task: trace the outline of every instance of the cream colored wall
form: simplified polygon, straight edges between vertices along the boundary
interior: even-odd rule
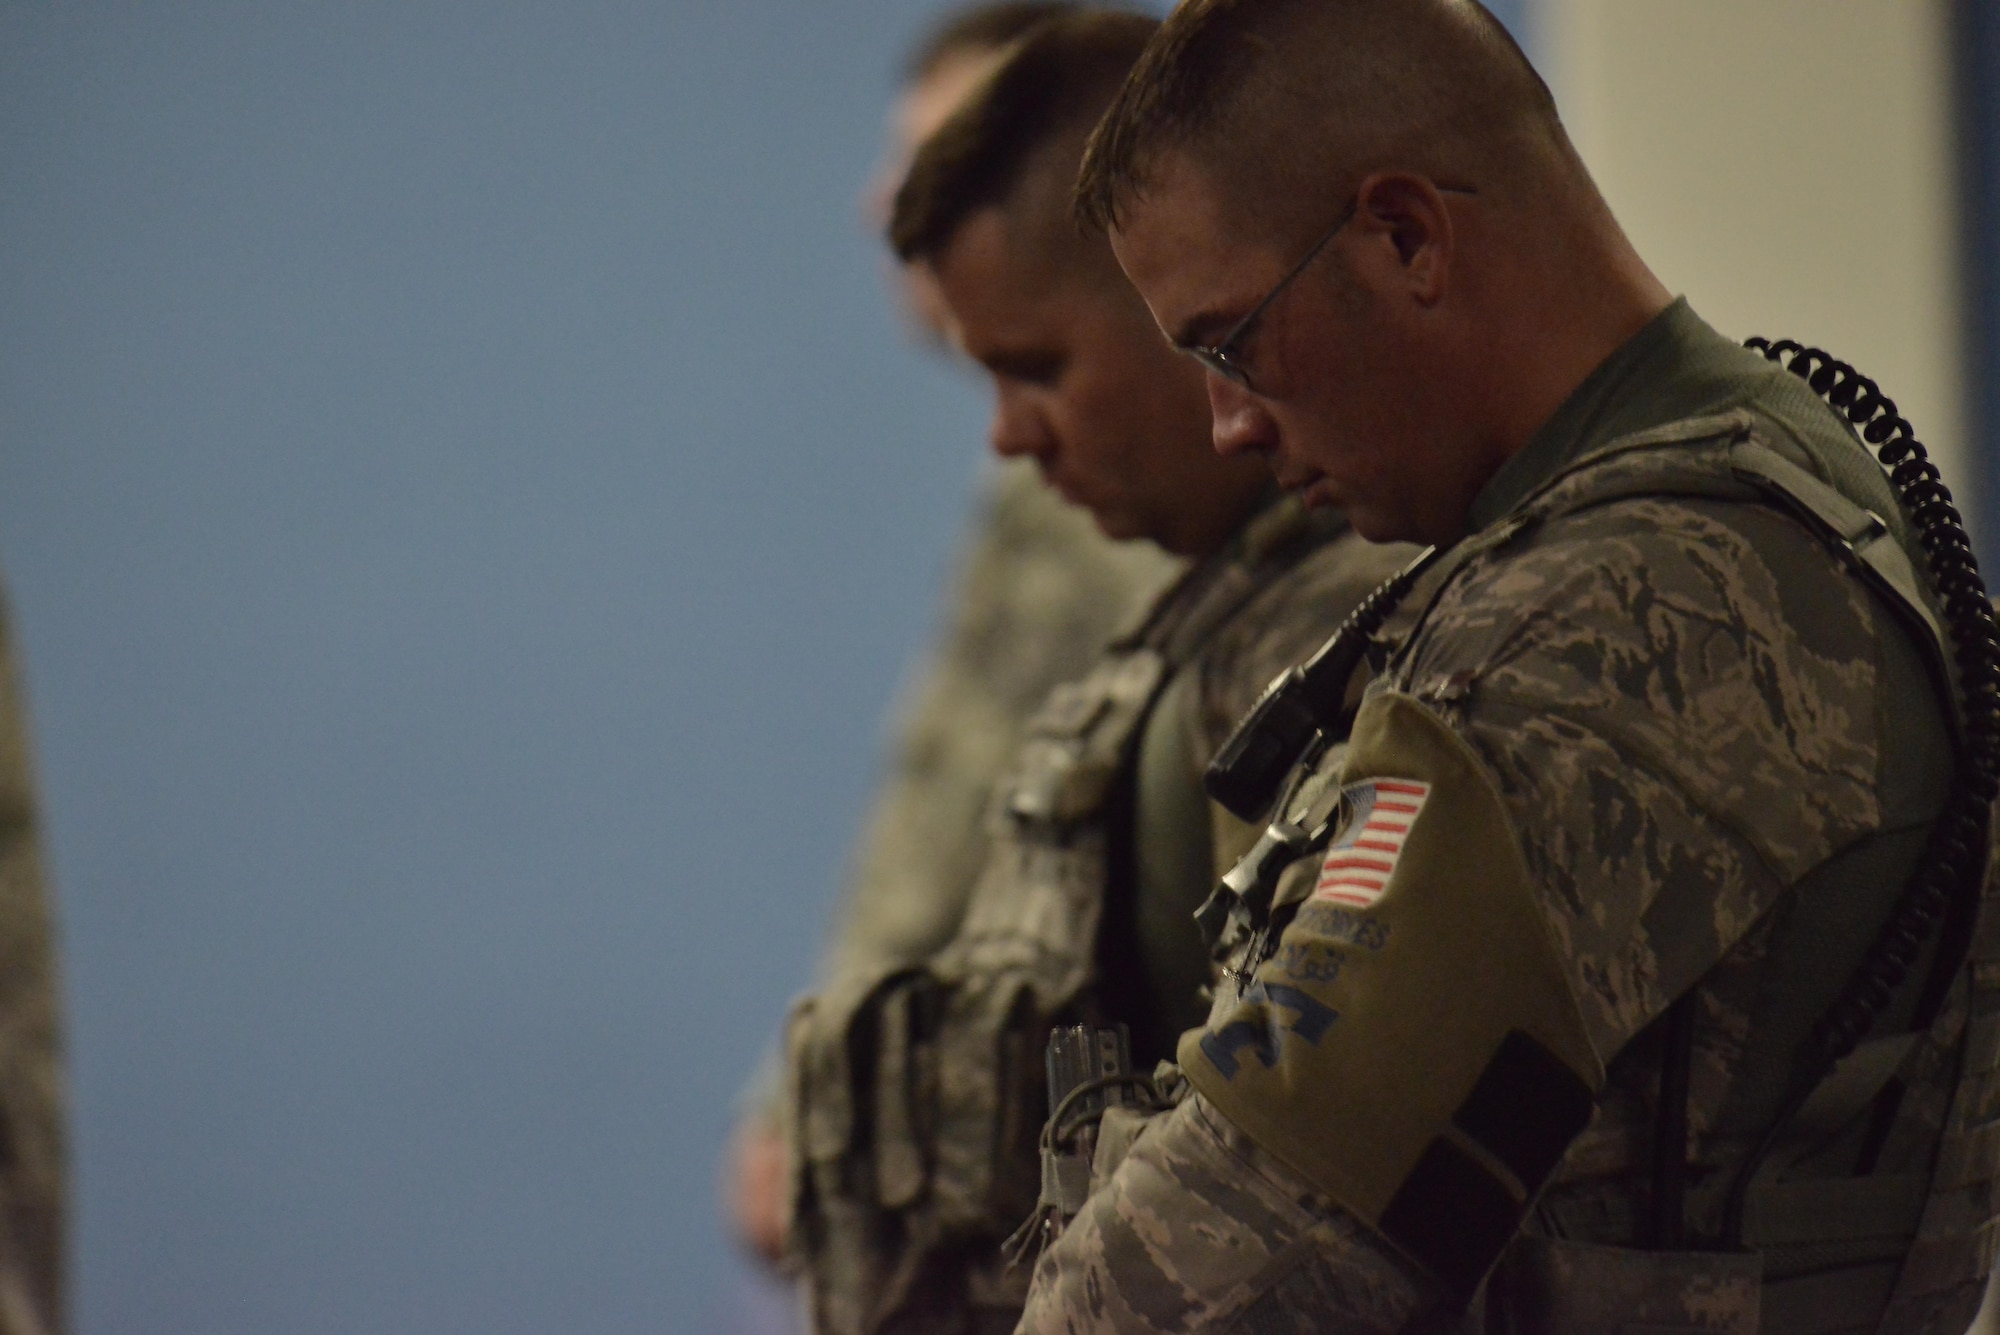
[[[1686,294],[1699,312],[1731,336],[1787,336],[1824,347],[1878,380],[1937,454],[1949,480],[1966,477],[1951,131],[1948,5],[1940,0],[1539,0],[1532,17],[1534,45],[1576,144],[1641,252],[1670,287]]]

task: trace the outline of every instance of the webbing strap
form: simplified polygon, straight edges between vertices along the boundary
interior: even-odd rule
[[[1503,546],[1539,525],[1540,516],[1518,512],[1448,548],[1426,554],[1426,564],[1402,602],[1389,615],[1374,639],[1391,647],[1392,652],[1413,639],[1446,587],[1464,567],[1477,557]]]
[[[2000,1120],[1992,1120],[1948,1136],[1940,1152],[1936,1172],[1936,1190],[1949,1192],[1993,1180],[2000,1171]]]
[[[1347,531],[1346,522],[1333,512],[1308,512],[1296,497],[1283,497],[1250,520],[1238,537],[1218,552],[1199,561],[1154,602],[1134,625],[1113,638],[1112,651],[1149,647],[1161,655],[1171,673],[1201,652],[1216,632],[1269,584]]]
[[[1976,963],[2000,961],[2000,912],[1986,911],[1982,905],[1982,911],[1968,951],[1968,960]],[[2000,1039],[2000,1017],[1989,1017],[1988,1030],[1991,1039]],[[1987,1065],[1979,1069],[1990,1069]]]
[[[1897,1280],[1898,1267],[1893,1261],[1843,1268],[1765,1282],[1761,1292],[1759,1330],[1797,1335],[1853,1331],[1857,1313],[1871,1313],[1884,1309]]]
[[[1954,726],[1961,726],[1963,704],[1951,683],[1952,644],[1924,593],[1924,586],[1906,550],[1892,538],[1884,519],[1854,502],[1767,446],[1748,439],[1736,442],[1728,452],[1732,470],[1808,522],[1854,560],[1856,568],[1919,635],[1926,648],[1943,697],[1951,703]]]
[[[1966,1029],[1966,1073],[1970,1075],[1985,1075],[1990,1071],[2000,1071],[2000,1013],[1975,1017]]]
[[[1832,1068],[1795,1115],[1791,1129],[1771,1158],[1775,1171],[1782,1171],[1788,1158],[1783,1147],[1804,1149],[1847,1124],[1864,1111],[1899,1072],[1923,1036],[1916,1032],[1894,1034],[1861,1044]]]
[[[1962,1119],[1969,1125],[1981,1125],[2000,1118],[2000,1072],[1988,1071],[1983,1073],[1962,1075],[1957,1096],[1963,1107]]]
[[[1990,1271],[2000,1250],[2000,1221],[1990,1220],[1963,1232],[1917,1239],[1905,1261],[1898,1298],[1916,1298],[1951,1291]]]
[[[1422,581],[1429,591],[1414,594],[1398,612],[1406,627],[1398,642],[1407,642],[1447,584],[1473,557],[1503,545],[1537,524],[1622,500],[1674,495],[1740,501],[1746,489],[1800,520],[1843,558],[1914,632],[1943,697],[1950,701],[1953,727],[1959,727],[1962,706],[1951,680],[1951,644],[1925,593],[1926,583],[1883,519],[1752,436],[1753,418],[1740,410],[1626,437],[1578,459],[1506,519],[1446,552]],[[1602,467],[1608,475],[1599,485],[1578,486],[1570,495],[1558,495],[1577,475]],[[1650,450],[1663,454],[1658,468],[1632,468],[1625,465]],[[1668,454],[1668,450],[1699,450],[1705,445],[1715,452]],[[1720,454],[1726,470],[1707,463]]]
[[[1968,968],[1973,1014],[1960,1039],[1958,1077],[1921,1224],[1878,1330],[1884,1333],[1919,1328],[1945,1328],[1938,1323],[1969,1321],[2000,1248],[2000,1221],[1993,1218],[1994,1180],[2000,1169],[2000,1119],[1994,1118],[1995,1075],[2000,1069],[2000,1014],[1992,1011],[1992,956],[1996,942],[1994,885],[1990,869],[1986,895],[1982,897]]]
[[[886,1208],[901,1208],[919,1199],[925,1184],[926,1166],[915,1131],[914,1104],[919,1073],[912,1068],[915,989],[906,986],[887,995],[877,1018],[882,1040],[878,1047],[877,1088],[874,1103],[878,1122],[874,1145],[875,1199]]]
[[[2000,1114],[2000,1109],[1992,1106],[1996,1090],[2000,1090],[2000,1013],[1976,1017],[1967,1030],[1960,1083],[1967,1089],[1965,1121],[1969,1123],[1985,1122]]]
[[[1906,1237],[1915,1233],[1928,1196],[1928,1180],[1921,1174],[1882,1174],[1856,1178],[1815,1178],[1769,1185],[1753,1193],[1746,1205],[1745,1242],[1763,1249],[1838,1241]]]

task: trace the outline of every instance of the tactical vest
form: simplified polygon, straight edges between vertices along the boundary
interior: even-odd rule
[[[1545,1181],[1527,1181],[1520,1230],[1494,1268],[1482,1309],[1490,1331],[1567,1335],[1609,1331],[1833,1332],[1867,1327],[1882,1332],[1959,1332],[1973,1319],[1994,1257],[2000,1189],[2000,858],[1990,864],[1968,957],[1942,1011],[1923,1031],[1886,1035],[1865,1043],[1821,1081],[1751,1183],[1740,1251],[1654,1251],[1566,1240],[1529,1209]],[[1770,504],[1801,522],[1898,617],[1953,708],[1949,649],[1922,576],[1888,522],[1752,435],[1753,417],[1739,411],[1626,437],[1575,462],[1507,517],[1432,560],[1380,639],[1384,655],[1410,643],[1445,587],[1473,558],[1501,549],[1541,524],[1613,502],[1648,496]],[[1312,814],[1332,811],[1337,751],[1309,755],[1276,812],[1271,834],[1227,880],[1203,916],[1221,931],[1227,972],[1247,981],[1315,879],[1281,870],[1316,860],[1333,830],[1308,845],[1282,845],[1281,831],[1314,828]],[[1927,1174],[1788,1179],[1787,1170],[1817,1138],[1866,1114],[1891,1080],[1919,1071],[1946,1074],[1953,1088],[1941,1142]],[[1366,1221],[1421,1260],[1421,1243],[1405,1243],[1386,1220]],[[1866,1255],[1863,1263],[1815,1265],[1814,1258]]]
[[[846,981],[795,1006],[786,1034],[792,1108],[791,1247],[810,1277],[815,1330],[822,1335],[974,1329],[978,1308],[1009,1331],[1025,1297],[1027,1267],[1006,1274],[997,1244],[1034,1209],[1040,1186],[1036,1139],[1043,1119],[1043,1044],[1057,1019],[1096,1019],[1091,991],[1118,804],[1128,799],[1139,737],[1168,682],[1262,591],[1343,528],[1286,500],[1253,519],[1237,542],[1188,573],[1078,681],[1058,687],[1035,715],[991,809],[991,851],[954,940],[922,967]]]

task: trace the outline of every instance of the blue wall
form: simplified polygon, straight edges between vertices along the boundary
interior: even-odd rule
[[[1488,10],[1506,26],[1530,57],[1539,63],[1540,56],[1535,29],[1536,17],[1536,0],[1483,0]]]
[[[982,438],[977,391],[904,346],[856,211],[899,50],[928,5],[675,0],[40,3],[0,0],[0,552],[26,646],[67,950],[80,1176],[80,1317],[90,1333],[690,1331],[706,1325],[727,1251],[713,1223],[713,1161],[735,1089],[808,967],[900,668],[925,631]]]

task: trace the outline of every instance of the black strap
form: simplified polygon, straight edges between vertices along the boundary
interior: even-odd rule
[[[1675,1251],[1685,1246],[1688,1112],[1698,993],[1692,988],[1669,1006],[1663,1017],[1663,1044],[1653,1151],[1652,1206],[1652,1245],[1656,1250]]]

